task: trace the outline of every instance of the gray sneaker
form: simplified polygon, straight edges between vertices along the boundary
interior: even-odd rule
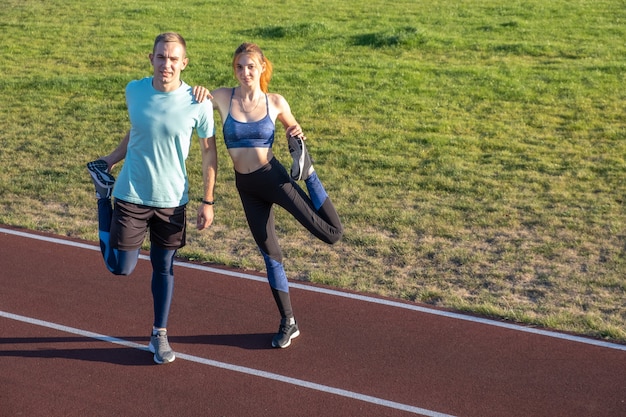
[[[87,163],[87,168],[91,176],[96,189],[97,198],[109,198],[111,194],[115,182],[115,178],[108,172],[108,164],[104,160],[100,159]]]
[[[167,333],[165,330],[160,330],[156,332],[158,333],[152,335],[150,341],[149,348],[150,352],[154,353],[154,360],[157,364],[161,364],[173,362],[175,359],[175,355],[170,346],[168,342]]]
[[[291,177],[295,180],[306,180],[312,171],[312,161],[303,140],[297,137],[291,136],[288,140],[288,145],[289,151],[293,159],[293,163],[291,169]]]
[[[285,348],[291,345],[291,340],[300,335],[299,329],[294,319],[292,324],[286,319],[282,318],[281,321],[278,332],[273,338],[272,342],[272,346],[276,348]]]

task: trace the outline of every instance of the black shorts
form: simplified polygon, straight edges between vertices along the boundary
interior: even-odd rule
[[[186,242],[186,205],[173,208],[159,208],[135,204],[116,199],[114,205],[113,216],[110,233],[110,241],[111,247],[121,250],[135,250],[140,248],[145,238],[147,230],[150,229],[150,244],[169,250],[175,250],[184,246]]]

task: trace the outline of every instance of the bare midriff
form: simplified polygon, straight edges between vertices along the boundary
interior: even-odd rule
[[[269,163],[269,162],[273,157],[273,153],[271,148],[232,148],[227,150],[233,162],[233,166],[236,171],[242,174],[247,174],[255,171]]]

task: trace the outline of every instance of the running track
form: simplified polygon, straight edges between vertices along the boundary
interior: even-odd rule
[[[285,351],[267,348],[279,322],[270,291],[262,275],[185,263],[176,264],[176,289],[169,325],[170,341],[178,356],[174,364],[156,365],[146,347],[152,319],[149,263],[143,255],[132,277],[114,277],[105,270],[96,244],[0,226],[0,417],[141,416],[330,416],[535,417],[626,417],[626,346],[493,321],[418,305],[292,282],[292,296],[302,335]]]

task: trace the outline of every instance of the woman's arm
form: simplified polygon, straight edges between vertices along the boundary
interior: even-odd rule
[[[280,94],[272,94],[269,96],[273,108],[277,115],[276,117],[283,125],[286,131],[286,137],[288,138],[292,136],[300,137],[304,140],[306,139],[300,126],[292,113],[288,102]]]

